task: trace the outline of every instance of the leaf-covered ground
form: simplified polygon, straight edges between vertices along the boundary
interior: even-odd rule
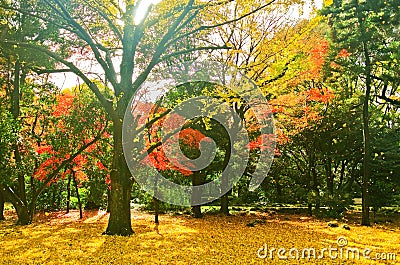
[[[377,227],[369,228],[351,224],[349,231],[342,227],[332,228],[325,222],[297,215],[238,214],[226,217],[207,214],[204,219],[199,220],[186,216],[161,215],[157,232],[153,222],[153,216],[145,213],[133,212],[132,223],[135,233],[132,237],[104,236],[100,235],[105,229],[108,217],[105,212],[86,212],[83,220],[78,220],[78,215],[75,211],[69,214],[55,213],[43,215],[33,224],[25,227],[13,225],[14,219],[9,213],[6,221],[0,222],[0,264],[400,264],[400,229],[391,227]],[[331,259],[328,252],[324,253],[325,259],[301,259],[301,251],[305,248],[316,248],[318,257],[322,248],[337,248],[337,240],[340,236],[347,239],[349,245],[343,248],[343,258]],[[362,250],[371,248],[371,257],[375,257],[377,253],[397,253],[397,261],[376,261],[363,258],[353,260],[351,253],[348,261],[345,253],[348,246]],[[288,260],[278,260],[277,249],[273,253],[273,261],[269,256],[264,259],[258,257],[256,252],[266,244],[271,249],[284,248],[288,251],[295,246],[300,252],[300,258],[296,260],[290,258],[287,251]],[[291,254],[296,255],[295,250]]]

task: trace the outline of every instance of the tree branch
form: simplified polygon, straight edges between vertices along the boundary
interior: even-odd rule
[[[68,22],[75,28],[79,31],[82,39],[83,40],[90,46],[94,54],[96,59],[103,69],[108,79],[115,88],[117,85],[117,79],[116,77],[117,75],[112,66],[109,66],[108,64],[103,58],[100,53],[99,48],[98,48],[100,44],[96,43],[86,30],[73,18],[71,16],[68,11],[62,3],[58,0],[53,0],[56,4],[61,10],[65,20]],[[49,5],[54,6],[48,1],[50,0],[45,0]]]
[[[201,26],[195,29],[172,40],[171,41],[169,45],[176,42],[181,39],[189,36],[193,34],[198,32],[215,28],[219,27],[236,22],[241,20],[267,7],[277,1],[275,0],[271,0],[271,1],[247,13],[237,18],[220,23],[208,26]]]
[[[177,52],[172,53],[162,57],[159,61],[159,62],[167,60],[172,57],[178,56],[184,54],[190,53],[195,51],[208,50],[216,50],[227,49],[231,49],[231,47],[229,47],[225,45],[226,46],[214,46],[198,47],[190,49],[184,50]]]
[[[66,69],[44,69],[36,68],[32,68],[32,72],[33,71],[37,74],[39,75],[44,74],[60,73],[71,72],[72,72],[72,70],[68,68]]]
[[[38,197],[43,191],[46,187],[59,173],[59,172],[72,162],[76,157],[82,153],[89,147],[95,143],[99,140],[100,140],[108,125],[108,121],[107,121],[104,127],[95,138],[94,138],[89,142],[84,145],[73,154],[67,159],[62,162],[51,174],[47,176],[47,177],[40,188],[36,190],[37,191],[33,194],[31,203],[30,207],[31,215],[35,204]]]
[[[13,41],[1,41],[0,43],[8,44],[11,45],[15,45],[38,51],[43,53],[57,61],[63,64],[70,69],[71,69],[71,73],[72,72],[83,80],[97,97],[112,119],[119,119],[117,114],[113,108],[112,101],[106,98],[100,91],[96,84],[91,81],[81,70],[72,63],[66,60],[56,53],[51,51],[44,47],[33,44],[25,43],[21,43]]]

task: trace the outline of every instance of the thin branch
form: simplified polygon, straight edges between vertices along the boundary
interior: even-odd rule
[[[44,74],[60,73],[71,72],[73,71],[69,68],[63,69],[44,69],[36,68],[32,68],[32,69],[35,73],[39,75]]]
[[[108,126],[108,121],[107,121],[104,127],[95,138],[94,138],[80,148],[73,154],[67,159],[62,162],[51,174],[47,176],[47,177],[43,182],[43,184],[36,192],[32,197],[33,198],[31,204],[32,202],[31,208],[35,202],[35,201],[48,184],[59,174],[59,172],[72,162],[76,157],[82,153],[88,148],[99,140],[100,140],[103,134]]]
[[[57,61],[63,64],[70,69],[76,75],[82,79],[94,93],[113,120],[119,120],[118,116],[113,107],[112,101],[106,98],[101,92],[95,83],[94,83],[77,67],[72,63],[66,60],[56,53],[51,51],[44,47],[32,44],[26,43],[21,43],[13,41],[2,41],[1,43],[23,47],[41,52],[52,58]]]
[[[208,26],[201,26],[195,29],[172,40],[171,39],[171,44],[176,42],[181,39],[189,36],[193,34],[198,32],[215,28],[219,27],[236,22],[241,20],[269,6],[275,2],[277,1],[275,0],[271,0],[271,1],[237,18],[220,23]]]
[[[151,71],[157,63],[158,63],[161,56],[170,44],[168,44],[168,41],[173,37],[176,32],[176,30],[178,27],[182,22],[191,9],[194,2],[194,0],[190,0],[181,14],[176,20],[170,27],[167,32],[163,37],[156,48],[152,58],[149,64],[146,68],[138,77],[132,85],[134,91],[143,83]]]
[[[175,57],[183,54],[187,54],[195,51],[208,50],[218,50],[227,49],[231,49],[231,47],[225,46],[208,46],[204,47],[198,47],[190,49],[184,50],[177,52],[172,53],[165,56],[161,58],[159,62],[167,60],[171,58],[171,57]]]
[[[88,32],[73,18],[71,16],[68,11],[62,3],[58,0],[54,0],[58,7],[60,8],[65,19],[68,22],[74,27],[81,33],[81,37],[91,48],[94,54],[96,59],[98,62],[102,67],[108,79],[114,87],[116,87],[118,83],[117,82],[117,75],[115,71],[113,71],[113,68],[108,65],[108,64],[103,58],[100,53],[99,48],[98,48],[100,44],[96,43],[95,42]],[[52,6],[51,3],[47,0],[45,0],[48,4]]]

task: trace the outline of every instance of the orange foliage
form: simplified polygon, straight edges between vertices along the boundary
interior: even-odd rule
[[[35,178],[41,181],[45,181],[50,174],[56,170],[66,160],[70,159],[71,155],[63,153],[62,151],[55,151],[51,145],[45,143],[36,147],[36,153],[46,159],[41,163],[34,173]],[[55,128],[60,132],[64,134],[67,139],[69,137],[68,133],[71,129],[71,124],[67,131],[64,118],[70,114],[74,107],[74,95],[69,93],[58,95],[57,99],[58,101],[52,114],[56,118],[60,117],[60,119],[56,120]],[[74,171],[76,179],[83,181],[87,180],[87,177],[84,172],[84,169],[88,163],[88,154],[96,150],[96,143],[89,146],[84,153],[77,155],[70,163],[67,167],[72,169]],[[93,140],[93,136],[85,140],[86,133],[83,131],[74,141],[74,145],[79,141],[82,143],[76,147],[73,146],[67,142],[71,150],[82,147],[80,145],[87,144]],[[51,182],[56,182],[60,176],[62,179],[73,172],[69,169],[67,169],[59,176],[54,178]],[[108,170],[99,160],[96,164],[99,170],[106,171]],[[98,130],[102,130],[104,126],[103,124],[96,124]],[[104,137],[110,137],[109,134],[104,133]],[[80,121],[84,122],[84,118]],[[68,148],[63,150],[69,150]]]
[[[329,44],[327,40],[323,39],[321,40],[315,44],[315,47],[311,50],[310,55],[311,69],[308,71],[310,71],[311,79],[320,79],[323,66],[325,62],[326,57],[329,50]]]
[[[348,58],[350,55],[350,53],[348,53],[347,49],[342,49],[339,53],[339,57],[342,58]]]
[[[314,101],[323,103],[327,103],[331,101],[334,97],[333,93],[328,89],[311,88],[310,90],[306,91],[307,99],[307,101]]]
[[[200,143],[206,136],[199,131],[191,128],[186,128],[172,135],[170,139],[166,140],[164,144],[157,147],[148,154],[142,162],[143,163],[150,165],[160,171],[166,171],[168,170],[180,172],[182,175],[187,176],[192,174],[192,171],[187,167],[191,165],[183,165],[179,162],[183,158],[178,155],[174,155],[174,157],[167,157],[164,148],[169,148],[172,142],[179,143],[190,150],[198,150],[200,146]],[[146,150],[142,150],[145,152],[155,144],[161,141],[159,134],[161,127],[165,132],[170,133],[177,129],[178,126],[186,120],[181,116],[175,113],[170,115],[167,120],[167,116],[161,118],[152,125],[148,132],[150,139],[146,138]],[[143,114],[150,112],[151,117],[159,115],[167,111],[165,108],[158,108],[145,103],[139,103],[136,106],[139,110],[143,110]],[[152,119],[144,115],[139,117],[139,125]],[[153,112],[157,110],[157,114]]]
[[[71,94],[62,94],[58,96],[57,97],[57,101],[58,103],[55,108],[53,114],[54,117],[59,117],[64,115],[68,115],[73,105],[74,100],[74,96]]]

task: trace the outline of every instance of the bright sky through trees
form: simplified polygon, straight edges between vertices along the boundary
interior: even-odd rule
[[[135,22],[136,25],[140,23],[144,18],[146,13],[147,13],[148,8],[153,4],[155,5],[156,4],[162,1],[160,0],[144,0],[140,2],[137,10],[136,11],[134,18]]]
[[[77,85],[83,81],[72,73],[58,73],[51,75],[51,80],[61,89],[73,87]],[[143,20],[148,9],[151,5],[155,5],[161,2],[163,0],[142,0],[139,4],[139,6],[136,11],[134,15],[134,21],[136,25],[140,23]],[[313,8],[311,4],[311,0],[307,0],[304,6],[302,11],[298,10],[302,7],[294,6],[290,14],[294,17],[299,17],[306,18],[310,16]],[[97,72],[101,68],[97,65],[90,64],[89,62],[87,67],[90,72]],[[315,0],[314,8],[321,9],[323,5],[323,0]],[[125,8],[122,9],[125,10]]]

